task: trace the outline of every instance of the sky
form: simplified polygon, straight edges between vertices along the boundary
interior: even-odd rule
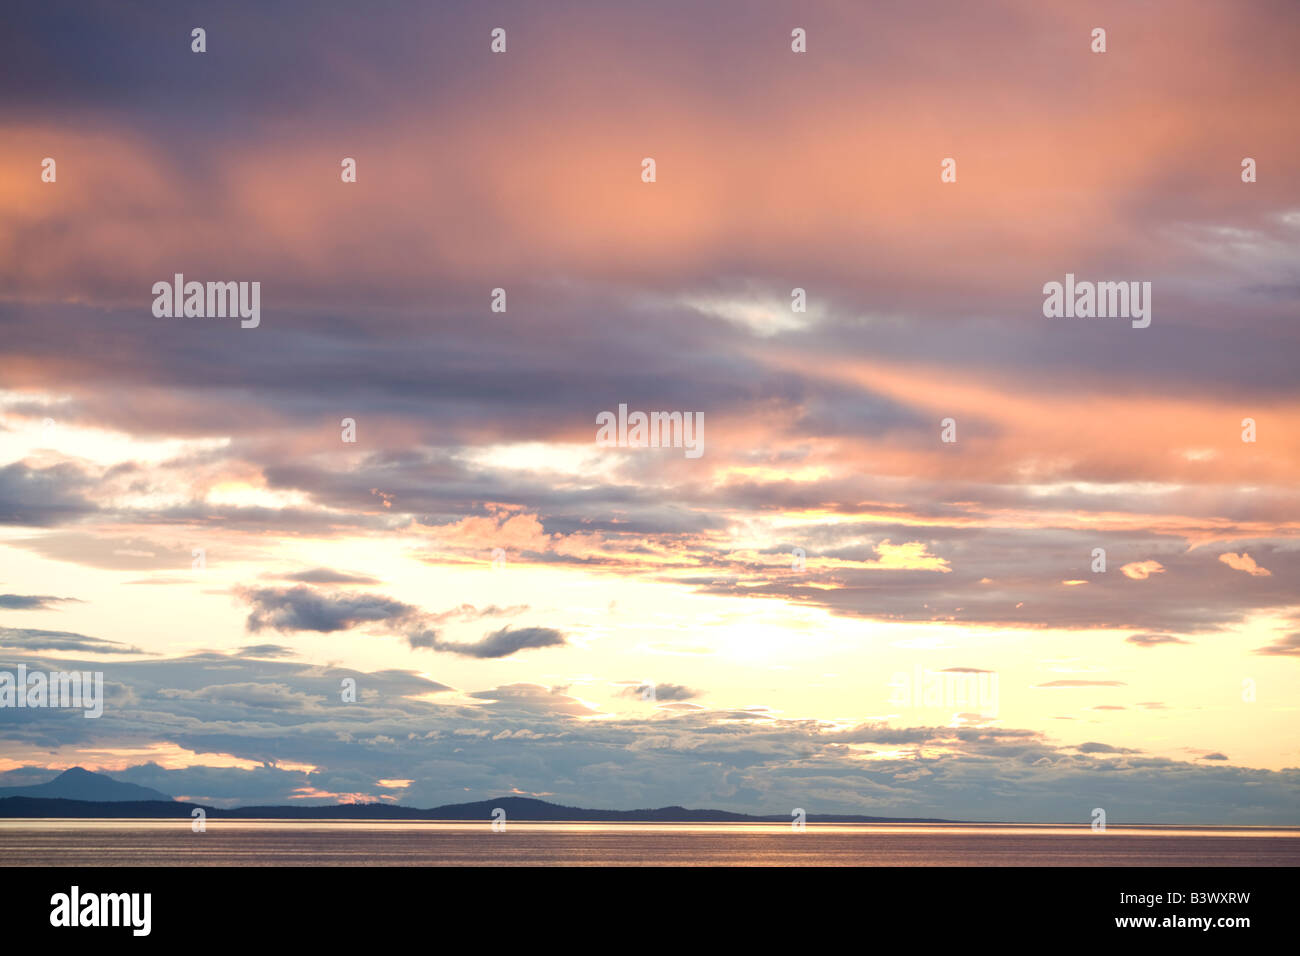
[[[1049,9],[1036,2],[397,3],[49,4],[21,0],[7,9],[0,88],[0,669],[102,671],[105,712],[0,708],[0,787],[35,782],[75,765],[215,805],[381,800],[423,807],[515,794],[601,809],[661,806],[1084,823],[1101,807],[1111,822],[1300,824],[1300,495],[1300,111],[1300,9],[1290,2],[1103,2]],[[1045,315],[1046,284],[1149,282],[1150,321]],[[260,319],[156,315],[154,283],[259,282]],[[700,452],[602,441],[598,421],[621,407],[696,420]]]

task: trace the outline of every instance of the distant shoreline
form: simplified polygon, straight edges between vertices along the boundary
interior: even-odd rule
[[[520,822],[629,823],[726,823],[791,824],[793,815],[752,815],[719,810],[676,807],[630,810],[598,810],[563,806],[529,798],[511,797],[425,809],[377,803],[312,806],[259,806],[223,808],[181,801],[90,801],[60,798],[14,796],[0,798],[0,818],[65,819],[189,819],[197,808],[209,819],[245,820],[438,821],[450,822],[491,821],[494,808],[504,809],[508,820]],[[806,813],[805,821],[814,823],[959,824],[963,821],[934,818],[905,818]]]
[[[906,819],[857,821],[820,819],[807,820],[808,828],[829,828],[878,827],[882,833],[895,829],[925,829],[937,832],[998,833],[1068,830],[1082,835],[1091,832],[1088,822],[923,821]],[[578,826],[605,827],[612,831],[622,828],[631,830],[647,827],[718,828],[777,827],[790,830],[788,821],[764,819],[737,821],[673,820],[509,819],[510,827]],[[1185,832],[1190,836],[1213,834],[1270,837],[1282,836],[1300,838],[1300,825],[1158,823],[1126,823],[1109,825],[1106,832],[1154,835]],[[446,824],[464,827],[486,827],[493,821],[485,818],[381,818],[218,816],[207,819],[230,824],[337,824],[345,829],[348,824]],[[0,814],[0,833],[9,822],[39,824],[62,820],[79,820],[91,823],[137,822],[143,824],[190,823],[191,817],[161,816],[21,816]]]
[[[304,806],[259,806],[223,808],[178,801],[87,801],[58,798],[0,797],[0,820],[44,820],[75,819],[92,820],[191,821],[194,809],[201,809],[208,821],[251,822],[334,822],[491,823],[493,808],[504,808],[509,823],[592,824],[684,824],[791,825],[792,817],[780,815],[751,815],[718,810],[673,807],[628,811],[598,810],[561,806],[542,801],[515,797],[425,809],[375,803]],[[1090,831],[1089,821],[964,821],[929,818],[901,818],[807,813],[807,824],[836,825],[939,826],[982,828],[1064,828]],[[1128,831],[1155,829],[1163,830],[1300,833],[1300,826],[1288,824],[1173,823],[1157,821],[1110,824],[1107,830]]]

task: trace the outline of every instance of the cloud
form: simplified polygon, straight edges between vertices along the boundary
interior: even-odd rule
[[[1265,568],[1258,566],[1255,560],[1248,553],[1243,552],[1239,555],[1231,552],[1220,554],[1218,560],[1234,569],[1239,570],[1251,575],[1260,577],[1271,576],[1272,572]]]
[[[241,656],[264,658],[283,658],[295,656],[295,652],[290,648],[274,644],[260,644],[241,647],[237,652]]]
[[[1063,745],[1030,728],[908,727],[875,722],[839,730],[815,722],[726,710],[654,711],[654,718],[584,720],[597,712],[567,688],[522,682],[469,692],[453,702],[436,699],[446,686],[407,671],[359,671],[205,653],[185,658],[115,663],[112,676],[116,686],[99,721],[75,721],[45,709],[0,721],[0,746],[19,769],[15,779],[39,766],[67,766],[67,756],[84,745],[95,751],[148,752],[164,739],[169,749],[155,757],[76,760],[134,783],[222,805],[290,802],[305,792],[383,797],[383,781],[410,780],[401,803],[426,807],[523,791],[548,793],[557,803],[615,808],[685,804],[768,814],[812,802],[824,811],[981,820],[1057,821],[1076,818],[1079,792],[1093,793],[1144,822],[1300,823],[1294,798],[1300,771],[1269,771],[1144,756],[1110,744]],[[343,676],[357,680],[358,702],[341,703],[338,690]],[[1253,794],[1249,802],[1221,800],[1223,789]],[[862,760],[863,747],[876,752],[871,761]]]
[[[338,674],[309,658],[325,641],[261,644],[150,668],[129,662],[118,719],[65,729],[35,714],[4,742],[48,761],[54,744],[247,764],[178,770],[172,779],[201,794],[363,793],[377,780],[413,779],[412,798],[555,789],[606,801],[869,806],[969,817],[983,806],[1059,819],[1070,795],[1100,788],[1140,815],[1294,813],[1296,776],[1074,751],[1035,733],[968,738],[898,727],[870,730],[873,767],[842,738],[781,717],[795,687],[763,717],[743,708],[768,680],[716,638],[752,609],[864,650],[857,633],[959,636],[969,661],[1078,634],[1080,653],[1150,689],[1171,654],[1191,668],[1217,667],[1193,653],[1126,653],[1212,633],[1286,633],[1300,562],[1292,543],[1300,420],[1295,374],[1300,178],[1273,176],[1261,203],[1241,203],[1237,177],[1150,176],[1240,140],[1270,156],[1296,156],[1295,126],[1278,122],[1300,93],[1293,57],[1300,15],[1287,3],[1215,8],[1185,21],[1185,44],[1154,43],[1176,4],[1129,5],[1127,32],[1143,46],[1122,86],[1083,84],[1058,65],[1093,24],[1011,0],[1000,18],[951,0],[927,17],[904,5],[836,5],[818,34],[817,71],[786,71],[775,84],[730,81],[771,71],[773,46],[680,29],[699,4],[607,5],[596,18],[557,17],[540,5],[505,0],[504,13],[529,40],[510,56],[540,112],[491,59],[455,42],[479,29],[472,4],[358,18],[344,5],[289,1],[248,11],[234,69],[212,84],[163,18],[125,19],[101,4],[73,23],[50,4],[18,0],[24,36],[0,74],[4,364],[0,506],[7,591],[56,590],[46,559],[97,569],[106,630],[159,650],[169,639],[111,586],[128,571],[168,608],[235,580],[271,585],[245,609],[252,632],[381,635],[385,658],[449,668],[470,692],[506,680],[591,678],[608,693],[609,650],[628,637],[671,658],[680,681],[725,671],[717,709],[664,706],[579,727],[547,694],[429,706],[413,677],[366,675],[348,711],[294,707],[295,693],[336,705]],[[418,560],[470,573],[501,546],[533,603],[546,599],[544,627],[495,631],[512,609],[426,609],[399,599],[324,590],[387,585],[415,539]],[[207,321],[153,319],[146,290],[187,262],[198,279],[242,276],[253,262],[277,283],[258,331],[223,336]],[[1138,262],[1160,285],[1154,328],[1117,342],[1114,323],[1041,321],[1043,280],[1110,275],[1116,262]],[[699,409],[712,422],[704,459],[592,448],[592,414],[626,399],[631,407]],[[898,169],[934,170],[934,103],[947,104],[944,137],[1004,147],[943,215],[951,268],[935,271],[934,174],[898,177]],[[339,141],[384,142],[383,176],[362,174],[363,203],[320,201],[318,178],[285,179],[283,169],[337,170]],[[536,581],[616,581],[621,609],[594,623],[610,640],[539,655],[591,623],[592,610],[566,585],[532,598]],[[644,189],[627,163],[648,130],[673,131],[660,185]],[[721,0],[716,23],[747,17],[759,35],[784,30],[779,3]],[[290,688],[282,708],[201,693],[204,687],[263,682]],[[472,322],[502,274],[528,322]],[[1268,409],[1267,441],[1247,455],[1232,425],[1247,408]],[[897,148],[874,152],[853,117],[874,103]],[[119,646],[68,632],[8,632],[86,652]],[[1287,670],[1294,640],[1259,649],[1261,671]],[[374,70],[311,71],[346,48]],[[558,68],[578,58],[603,80],[576,88]],[[790,285],[807,287],[810,321],[789,321]],[[41,184],[28,164],[58,155],[59,186]],[[630,612],[649,589],[669,597],[649,621]],[[206,542],[215,575],[190,572],[191,545]],[[1220,551],[1270,566],[1224,576]],[[340,414],[361,422],[361,443],[339,445]],[[428,90],[424,101],[373,96],[375,86]],[[1210,125],[1195,105],[1204,90],[1225,105]],[[1179,704],[1181,734],[1214,717]],[[1081,162],[1075,141],[1087,141],[1117,162]],[[960,443],[937,442],[937,422],[958,418]],[[1185,48],[1214,48],[1214,59],[1189,72]],[[1111,574],[1090,573],[1095,547],[1113,556]],[[286,46],[284,17],[311,20]],[[286,771],[259,765],[282,757],[315,769]],[[531,157],[530,189],[518,189],[520,155]],[[1076,137],[1044,136],[1068,114]],[[791,548],[806,550],[807,570],[791,573]],[[639,94],[649,74],[661,78],[653,102]],[[774,624],[795,645],[807,631]]]
[[[445,651],[468,657],[490,659],[506,657],[526,649],[540,648],[566,645],[566,640],[563,634],[555,629],[543,627],[528,627],[513,629],[506,627],[486,635],[481,641],[473,643],[462,643],[439,639],[435,632],[422,632],[407,637],[412,648],[425,647],[440,651]]]
[[[346,630],[368,624],[378,625],[386,632],[403,637],[409,647],[416,650],[426,649],[482,659],[503,658],[528,649],[565,645],[566,639],[560,631],[545,627],[502,628],[489,633],[479,642],[461,642],[444,638],[434,624],[452,620],[474,620],[486,617],[519,613],[525,606],[502,608],[493,605],[481,610],[467,603],[442,614],[430,614],[414,606],[387,597],[359,593],[321,592],[302,586],[289,589],[242,589],[237,593],[254,608],[247,619],[247,630],[255,633],[269,627],[282,631],[312,631],[324,633]]]
[[[489,690],[471,693],[470,697],[488,702],[495,710],[580,717],[594,715],[597,711],[571,695],[564,693],[565,688],[554,688],[528,683],[514,683]]]
[[[1165,644],[1189,644],[1190,642],[1173,635],[1154,633],[1131,634],[1125,641],[1143,647],[1150,647]]]
[[[701,696],[700,691],[681,685],[669,683],[659,683],[647,684],[643,682],[636,682],[635,684],[625,687],[617,693],[619,697],[638,699],[652,699],[658,702],[689,701]],[[649,688],[653,688],[653,697],[649,696],[648,692]]]
[[[77,599],[44,595],[30,595],[0,594],[0,609],[25,610],[34,610],[49,609],[50,604],[74,601]]]
[[[1133,580],[1145,580],[1154,574],[1164,573],[1165,569],[1160,562],[1153,560],[1147,560],[1139,562],[1133,562],[1123,565],[1120,569],[1123,574]]]
[[[197,690],[163,689],[159,691],[161,697],[208,701],[220,704],[230,704],[287,711],[301,710],[320,702],[312,695],[294,690],[286,683],[266,682],[244,682],[207,686]]]
[[[48,558],[106,570],[162,570],[191,572],[192,550],[172,544],[165,544],[136,535],[99,534],[72,530],[53,532],[14,542],[14,546],[26,548]]]
[[[440,624],[452,621],[473,621],[492,617],[517,615],[528,610],[528,605],[515,605],[502,607],[495,605],[491,605],[481,608],[468,604],[463,604],[447,611],[432,615],[430,619]]]
[[[29,466],[21,461],[0,467],[0,525],[51,526],[75,520],[97,510],[84,496],[93,485],[93,478],[77,465],[65,462],[43,468]]]
[[[248,631],[255,633],[268,628],[284,631],[312,631],[324,633],[350,629],[364,623],[400,621],[418,615],[418,609],[390,598],[358,593],[321,593],[302,585],[289,589],[242,589],[239,593],[253,608],[247,620]]]
[[[143,653],[140,649],[113,641],[68,632],[21,628],[0,627],[0,647],[36,651],[69,651],[105,654],[138,654]]]
[[[1300,657],[1300,632],[1293,632],[1277,640],[1273,643],[1264,647],[1256,649],[1254,653],[1269,656],[1291,656]]]
[[[1079,752],[1087,754],[1131,754],[1140,753],[1141,751],[1128,748],[1117,747],[1103,743],[1093,742],[1086,742],[1078,746]]]
[[[310,584],[353,584],[370,585],[382,583],[377,579],[369,576],[333,570],[328,568],[316,568],[285,575],[283,579]]]

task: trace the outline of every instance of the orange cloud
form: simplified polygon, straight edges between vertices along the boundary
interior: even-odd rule
[[[1121,567],[1121,573],[1133,580],[1145,580],[1152,574],[1164,573],[1165,569],[1160,562],[1153,560],[1146,560],[1141,562],[1132,562]]]
[[[1253,576],[1271,576],[1271,570],[1258,566],[1256,562],[1248,553],[1243,551],[1240,555],[1230,552],[1219,555],[1218,560],[1234,569],[1243,571]]]

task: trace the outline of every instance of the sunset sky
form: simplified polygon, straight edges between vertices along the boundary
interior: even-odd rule
[[[982,820],[1157,822],[1300,824],[1300,9],[1294,2],[725,2],[85,4],[81,10],[21,0],[6,11],[0,78],[0,667],[104,672],[105,713],[0,709],[0,787],[38,781],[75,764],[191,799],[228,805],[378,799],[423,807],[517,793],[587,807],[704,806],[758,813],[849,813]],[[1066,278],[1152,283],[1152,321],[1044,317],[1044,286]],[[229,318],[155,318],[152,285],[185,280],[261,282],[260,326]],[[703,414],[704,453],[598,445],[597,416],[619,408]],[[898,701],[898,676],[930,672],[996,678],[995,708]],[[191,52],[192,28],[206,29],[206,53]]]

